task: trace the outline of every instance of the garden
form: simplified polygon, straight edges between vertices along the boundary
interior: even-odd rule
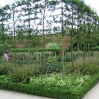
[[[52,64],[48,63],[44,65],[43,70],[40,64],[34,63],[36,64],[26,65],[22,66],[16,65],[16,67],[11,63],[10,62],[5,65],[5,66],[1,64],[0,67],[0,87],[1,89],[17,91],[17,92],[21,92],[35,95],[48,97],[58,99],[81,99],[86,93],[91,88],[99,81],[99,60],[98,62],[99,55],[97,59],[97,57],[88,59],[85,63],[82,62],[82,58],[78,63],[78,60],[75,61],[75,67],[74,71],[70,63],[67,64],[64,69],[65,73],[61,70],[60,69],[59,64]],[[44,72],[44,68],[45,69],[47,68],[46,72]],[[54,67],[56,69],[56,73],[54,69]],[[58,68],[61,71],[57,71]]]
[[[58,99],[82,99],[85,94],[96,84],[99,82],[99,17],[95,11],[89,6],[85,4],[83,0],[20,0],[22,1],[17,1],[11,5],[7,5],[3,7],[0,7],[0,89],[9,90],[30,94],[35,95]],[[9,62],[3,61],[2,57],[6,49],[9,51],[8,55],[10,58]]]

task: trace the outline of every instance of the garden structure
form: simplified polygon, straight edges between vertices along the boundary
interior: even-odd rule
[[[6,5],[0,8],[0,76],[0,88],[18,91],[25,92],[31,94],[42,95],[44,96],[62,99],[80,99],[98,80],[99,71],[98,60],[99,56],[97,51],[99,50],[99,17],[95,11],[82,0],[20,0],[22,1],[17,1],[11,5]],[[5,50],[9,50],[9,57],[12,59],[8,62],[2,62],[2,56]],[[78,92],[78,88],[82,85],[83,86]],[[6,86],[9,82],[9,87]],[[52,84],[57,82],[57,85]],[[52,81],[54,83],[48,83]],[[65,80],[62,82],[63,78]],[[47,78],[47,82],[46,79],[44,79]]]

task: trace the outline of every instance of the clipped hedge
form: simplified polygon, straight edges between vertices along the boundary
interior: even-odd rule
[[[90,79],[86,79],[86,80],[81,86],[80,88],[79,86],[79,90],[75,88],[75,89],[70,88],[70,89],[65,87],[57,86],[56,86],[52,84],[48,86],[46,83],[44,86],[44,83],[41,83],[45,81],[39,82],[39,80],[38,79],[34,79],[32,83],[29,84],[17,83],[12,82],[4,78],[7,78],[5,77],[0,77],[0,88],[3,89],[7,90],[11,90],[19,92],[27,93],[29,94],[41,96],[53,98],[60,99],[81,99],[89,89],[93,87],[99,80],[99,74],[93,76],[91,76]],[[36,84],[36,80],[38,80],[37,82]],[[6,80],[3,80],[4,79]]]
[[[42,51],[53,51],[58,52],[62,49],[60,48],[43,48],[45,49],[41,48],[29,48],[31,49],[24,48],[20,49],[22,48],[19,48],[15,49],[11,49],[11,52],[16,52],[14,51],[19,52],[26,52],[31,51],[29,52]],[[69,48],[64,48],[64,51],[70,51]]]

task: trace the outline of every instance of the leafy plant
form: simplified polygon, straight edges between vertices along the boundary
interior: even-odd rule
[[[61,47],[56,43],[47,43],[45,46],[45,48],[49,48],[50,50],[50,48],[59,49]]]
[[[43,67],[43,63],[41,63],[41,70],[40,68],[41,72],[41,73],[45,74],[46,73],[57,73],[62,71],[62,66],[60,62],[60,64],[55,62],[45,62]]]

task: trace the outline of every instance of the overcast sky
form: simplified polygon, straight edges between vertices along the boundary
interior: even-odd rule
[[[91,8],[93,8],[97,13],[99,16],[99,0],[84,0],[86,4],[91,6]],[[0,6],[4,6],[6,4],[10,4],[18,0],[0,0]]]
[[[0,6],[4,6],[4,5],[13,3],[17,0],[0,0]]]
[[[91,6],[91,8],[93,8],[97,13],[99,16],[99,0],[84,0],[86,4]]]

